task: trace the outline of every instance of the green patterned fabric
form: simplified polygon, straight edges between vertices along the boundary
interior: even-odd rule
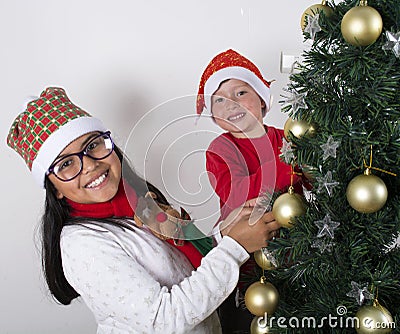
[[[67,96],[64,89],[56,87],[49,87],[42,92],[39,98],[28,103],[26,110],[17,117],[12,125],[7,138],[7,144],[17,152],[25,161],[30,170],[32,168],[32,164],[36,157],[40,148],[50,135],[71,120],[80,117],[85,117],[90,116],[89,114],[71,102]]]
[[[204,257],[213,247],[213,241],[212,237],[205,236],[203,232],[202,232],[193,224],[188,224],[187,226],[183,227],[183,232],[186,240],[189,240]]]

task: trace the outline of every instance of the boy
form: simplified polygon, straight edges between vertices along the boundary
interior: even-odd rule
[[[211,142],[206,153],[206,167],[210,182],[220,199],[221,220],[225,219],[232,210],[246,201],[276,191],[286,191],[291,182],[292,167],[279,159],[284,134],[282,130],[263,124],[263,118],[269,110],[270,98],[270,83],[264,79],[259,69],[248,59],[231,49],[215,56],[208,65],[202,75],[197,96],[197,112],[200,116],[205,108],[210,112],[216,124],[226,131]],[[250,329],[250,324],[253,317],[248,310],[234,305],[234,298],[233,294],[220,308],[220,315],[224,333],[247,333]],[[297,192],[301,192],[300,178],[293,174],[293,185]],[[251,269],[256,264],[249,259],[246,268],[241,269],[242,273],[246,271],[251,275]],[[243,295],[243,291],[239,282],[239,294]]]
[[[233,208],[268,191],[274,190],[285,191],[290,184],[291,166],[281,161],[279,157],[284,135],[283,130],[268,126],[263,124],[263,118],[269,110],[270,96],[270,82],[266,81],[257,67],[249,60],[230,48],[213,58],[202,75],[197,98],[197,113],[201,114],[205,108],[210,111],[215,122],[227,132],[222,134],[212,141],[206,153],[206,166],[211,184],[220,198],[221,219],[225,218]],[[293,175],[294,185],[299,191],[299,176]]]

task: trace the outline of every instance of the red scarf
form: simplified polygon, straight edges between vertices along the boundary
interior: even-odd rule
[[[75,217],[100,218],[123,217],[133,218],[134,214],[134,208],[136,208],[137,202],[137,195],[134,189],[129,186],[126,181],[125,183],[121,180],[117,194],[110,201],[101,203],[87,204],[78,203],[67,199],[67,201],[71,208],[70,216]],[[185,254],[194,267],[197,268],[200,264],[202,257],[201,253],[197,250],[191,242],[184,242],[182,246],[176,246],[172,238],[165,241],[172,245]],[[126,189],[124,191],[124,185]],[[128,202],[128,196],[130,200]]]

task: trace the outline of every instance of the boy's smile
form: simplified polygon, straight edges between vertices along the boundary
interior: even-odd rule
[[[228,117],[228,121],[234,122],[235,121],[239,120],[245,116],[247,114],[244,112],[240,112],[236,114]]]
[[[220,87],[214,93],[211,99],[212,114],[216,123],[223,129],[232,133],[235,137],[242,138],[254,138],[259,137],[265,134],[265,130],[263,126],[263,122],[262,109],[265,108],[265,103],[250,85],[243,81],[236,79],[231,79],[221,83]]]

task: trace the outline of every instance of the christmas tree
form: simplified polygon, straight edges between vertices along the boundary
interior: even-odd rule
[[[302,212],[291,216],[290,224],[283,223],[280,237],[270,243],[262,255],[268,260],[274,259],[278,265],[274,270],[265,271],[266,280],[274,285],[279,293],[279,305],[273,313],[253,321],[251,333],[400,333],[400,122],[400,0],[372,0],[364,1],[346,0],[336,4],[327,1],[308,8],[304,13],[303,37],[309,46],[302,54],[302,60],[290,75],[289,82],[281,101],[284,110],[290,118],[285,124],[286,142],[282,149],[281,158],[300,167],[310,180],[312,187],[305,191],[306,205],[303,210],[302,203],[292,204],[292,212]],[[287,194],[275,194],[275,205],[279,197]],[[274,208],[278,216],[285,210]],[[257,300],[247,300],[249,306]]]

